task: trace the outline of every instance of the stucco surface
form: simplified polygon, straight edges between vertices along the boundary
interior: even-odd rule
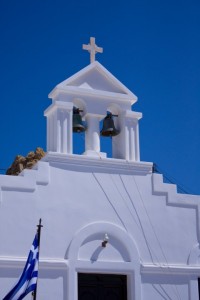
[[[152,299],[162,299],[164,293],[168,293],[170,299],[176,299],[175,294],[182,295],[180,299],[189,299],[189,274],[192,279],[195,275],[195,271],[190,269],[187,277],[187,268],[191,267],[189,260],[194,247],[198,256],[198,249],[195,248],[198,243],[198,197],[186,195],[176,196],[175,186],[162,183],[162,175],[147,173],[138,174],[138,168],[129,168],[125,171],[117,172],[117,168],[112,171],[106,172],[100,167],[87,167],[83,164],[74,166],[47,158],[41,161],[34,170],[27,170],[16,178],[5,176],[0,176],[1,193],[0,216],[0,277],[0,298],[4,295],[19,275],[27,254],[35,232],[35,226],[41,216],[43,224],[41,243],[41,265],[39,291],[43,296],[48,285],[48,299],[63,299],[68,296],[67,283],[79,269],[89,271],[109,272],[121,272],[131,274],[141,282],[141,288],[137,295],[131,294],[131,299],[147,299],[150,292]],[[109,237],[109,243],[105,249],[100,246],[106,232]],[[174,266],[183,268],[181,277],[173,270]],[[195,265],[195,257],[192,266],[198,267],[198,260]],[[154,271],[149,270],[152,266],[156,267]],[[105,268],[105,263],[110,264],[110,267]],[[19,180],[20,186],[16,185]],[[118,271],[115,266],[119,266]]]

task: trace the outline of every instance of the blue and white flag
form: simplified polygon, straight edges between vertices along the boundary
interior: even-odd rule
[[[38,275],[39,253],[39,246],[38,233],[37,233],[34,239],[25,267],[21,276],[18,282],[13,288],[3,299],[4,300],[20,300],[24,298],[27,294],[36,290],[37,281]]]

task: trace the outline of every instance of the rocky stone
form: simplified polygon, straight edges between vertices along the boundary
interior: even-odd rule
[[[14,161],[11,166],[10,166],[6,172],[6,175],[17,175],[23,171],[23,169],[31,169],[41,158],[45,156],[46,153],[45,152],[42,148],[38,147],[35,151],[30,151],[27,155],[26,157],[19,155],[16,156]]]
[[[38,147],[37,149],[36,147],[35,154],[35,159],[41,160],[40,159],[45,156],[45,154],[46,154],[42,148]]]

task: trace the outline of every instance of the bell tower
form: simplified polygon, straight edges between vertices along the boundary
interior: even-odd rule
[[[138,122],[142,115],[141,113],[132,111],[132,105],[137,101],[137,97],[116,78],[104,67],[100,63],[95,60],[95,54],[104,52],[102,48],[96,46],[94,38],[90,38],[90,44],[83,45],[83,49],[90,51],[90,64],[69,78],[58,84],[51,92],[48,97],[52,99],[52,104],[44,111],[47,118],[47,151],[59,154],[73,155],[73,131],[77,134],[81,131],[85,131],[85,149],[82,155],[85,156],[100,158],[106,158],[107,154],[101,151],[101,142],[100,135],[104,138],[112,138],[112,158],[136,162],[140,161],[139,137]],[[100,128],[100,123],[103,119],[103,129]],[[77,119],[79,122],[77,126]]]

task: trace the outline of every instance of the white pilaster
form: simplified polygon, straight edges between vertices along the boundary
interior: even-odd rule
[[[73,103],[66,102],[56,101],[46,110],[44,114],[47,118],[47,151],[50,152],[55,152],[60,153],[71,154],[72,152],[72,115]]]
[[[125,159],[129,161],[139,161],[140,159],[139,141],[138,128],[138,121],[142,116],[142,114],[140,113],[135,112],[131,111],[125,111],[118,116],[118,125],[120,129],[120,134],[117,136],[113,138],[113,144],[112,142],[113,150],[113,158],[116,158]]]

